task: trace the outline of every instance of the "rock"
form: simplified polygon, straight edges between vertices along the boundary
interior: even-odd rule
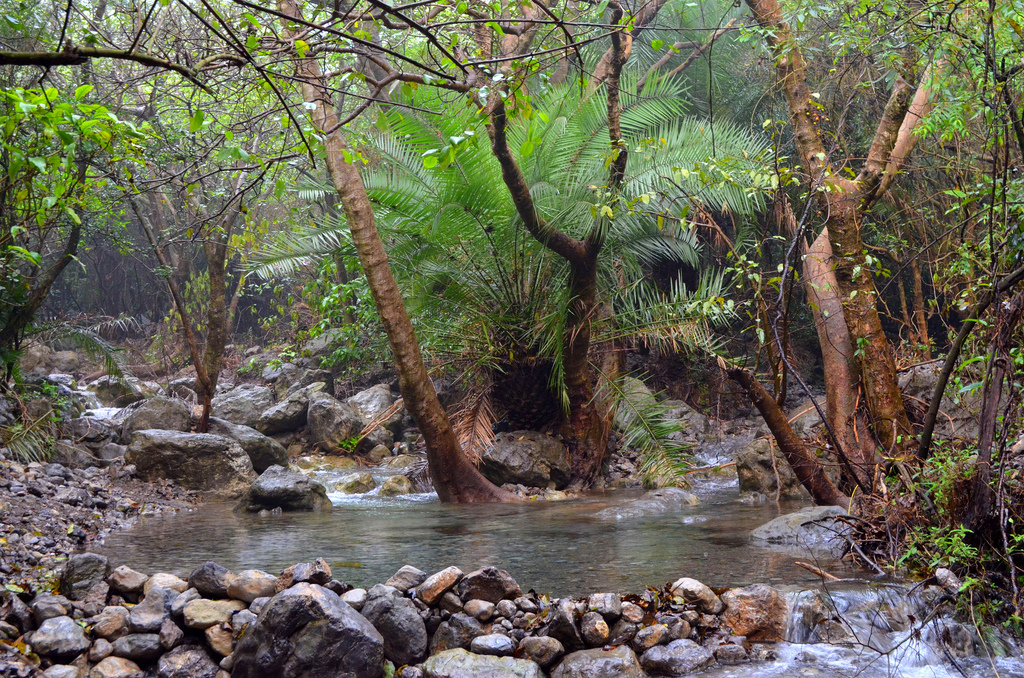
[[[78,666],[70,665],[64,665],[56,664],[43,671],[41,675],[45,678],[81,678],[81,673]],[[3,668],[9,670],[12,668],[5,664],[0,664]]]
[[[597,612],[607,621],[615,621],[622,614],[622,601],[620,595],[612,593],[594,593],[589,596],[588,601],[588,609]]]
[[[691,640],[682,639],[673,641],[667,645],[654,647],[646,651],[641,658],[641,663],[644,669],[653,675],[677,677],[685,675],[699,671],[713,664],[715,660],[711,652]]]
[[[515,642],[509,636],[500,634],[488,634],[473,639],[470,644],[470,652],[477,654],[493,656],[511,656],[515,649]]]
[[[185,606],[183,612],[184,623],[186,627],[194,629],[203,630],[222,623],[229,623],[234,613],[246,608],[246,603],[240,600],[218,600],[198,599],[192,601]]]
[[[517,607],[513,601],[507,600],[502,600],[494,606],[494,615],[498,617],[502,617],[510,620],[516,613]]]
[[[525,657],[535,662],[543,669],[547,670],[564,655],[565,651],[562,645],[557,639],[546,636],[526,636],[519,644],[519,649]]]
[[[94,586],[104,581],[109,573],[109,563],[106,557],[92,553],[82,553],[70,557],[65,566],[60,579],[59,590],[61,594],[71,600],[83,600]]]
[[[89,678],[139,678],[144,675],[140,667],[134,661],[120,657],[111,656],[104,659],[91,669],[89,673]]]
[[[549,614],[550,620],[547,627],[547,635],[558,639],[569,653],[586,647],[576,623],[576,607],[570,599],[561,599],[553,605]]]
[[[318,336],[304,343],[301,347],[300,355],[311,358],[322,358],[328,356],[333,352],[335,344],[343,339],[344,333],[340,328],[329,328]]]
[[[955,397],[943,394],[940,406],[941,415],[936,421],[934,434],[936,438],[976,441],[979,434],[979,417],[982,401],[981,389]],[[899,374],[899,385],[905,395],[917,398],[926,406],[930,403],[937,380],[942,368],[942,362],[935,361],[913,366]],[[953,393],[947,383],[946,394]],[[982,377],[978,376],[976,380],[980,381]]]
[[[842,508],[831,506],[812,506],[774,519],[752,531],[751,536],[754,541],[791,545],[820,550],[829,550],[837,548],[840,540],[837,533],[851,528],[833,519],[837,516],[846,514]]]
[[[95,636],[109,640],[113,640],[127,634],[130,617],[130,610],[117,606],[107,606],[99,614],[91,619],[92,632]]]
[[[779,450],[778,446],[764,438],[759,438],[739,452],[736,459],[737,463],[736,469],[741,492],[755,492],[774,498],[781,482],[781,491],[779,495],[781,499],[810,499],[810,495],[796,477],[791,467]]]
[[[363,444],[370,440],[370,436],[366,436],[360,444],[357,453],[362,455],[366,462],[374,465],[379,464],[390,455],[390,444],[386,442],[382,443],[373,441],[373,445]]]
[[[745,662],[748,658],[748,651],[741,645],[728,644],[715,647],[713,654],[715,659],[721,664],[726,665],[733,665]]]
[[[608,624],[600,614],[596,612],[589,612],[584,614],[580,624],[580,629],[583,637],[587,644],[592,647],[603,645],[608,640],[610,632]]]
[[[322,394],[309,401],[307,417],[308,427],[311,443],[326,452],[337,454],[354,452],[361,431],[368,422],[354,405],[340,402],[327,394]]]
[[[188,583],[175,575],[167,573],[155,573],[145,583],[143,589],[144,593],[148,593],[154,586],[160,586],[181,593],[185,591],[188,587]]]
[[[159,633],[160,642],[164,650],[170,650],[178,646],[184,638],[184,632],[170,619],[166,619],[161,626]]]
[[[158,659],[164,652],[158,633],[133,633],[114,640],[112,646],[114,656],[132,660],[136,662],[146,662]]]
[[[638,653],[642,653],[651,648],[669,641],[669,631],[667,626],[663,624],[654,624],[638,630],[633,639],[631,644],[634,650]]]
[[[215,626],[211,626],[205,630],[206,641],[209,647],[220,656],[225,657],[231,654],[234,648],[234,641],[232,627],[227,623],[222,623]]]
[[[469,653],[463,649],[452,649],[437,654],[431,657],[422,665],[426,678],[544,678],[539,667],[534,661]]]
[[[644,619],[645,613],[642,607],[629,602],[623,602],[621,605],[621,615],[624,621],[636,624],[640,623]]]
[[[623,402],[620,403],[614,417],[614,425],[617,430],[623,430],[629,427],[639,413],[647,412],[657,405],[657,399],[651,390],[640,380],[634,377],[626,376],[621,379],[620,389]]]
[[[582,650],[567,655],[551,674],[551,678],[646,678],[634,652],[626,646],[620,646],[609,650],[600,649]]]
[[[253,482],[239,507],[248,512],[255,512],[279,508],[284,511],[319,511],[328,512],[333,508],[324,486],[301,473],[291,471],[279,466],[271,466]]]
[[[160,658],[157,668],[159,678],[216,678],[218,667],[203,648],[191,645],[177,647]]]
[[[47,619],[68,615],[71,608],[71,604],[69,600],[62,596],[56,596],[48,594],[40,594],[33,599],[29,606],[32,612],[37,626]]]
[[[956,576],[953,572],[946,568],[936,568],[934,575],[936,583],[951,595],[959,592],[963,584],[960,578]]]
[[[153,586],[148,590],[143,601],[131,609],[129,625],[132,633],[158,633],[165,619],[170,617],[172,603],[178,594],[174,590],[160,586]]]
[[[187,433],[149,429],[135,432],[125,458],[126,463],[134,465],[140,478],[144,480],[171,479],[182,487],[223,497],[232,498],[242,495],[256,477],[248,456],[238,444],[226,438],[209,434]]]
[[[257,570],[246,570],[239,573],[232,578],[228,587],[228,594],[230,598],[242,601],[248,604],[261,597],[275,596],[277,578],[265,572]]]
[[[346,403],[354,406],[367,422],[375,419],[389,409],[394,404],[389,385],[385,384],[378,384],[347,399]]]
[[[224,598],[228,596],[228,586],[232,577],[231,573],[225,568],[212,561],[207,561],[191,572],[187,583],[189,588],[194,588],[199,595],[208,598]]]
[[[366,589],[360,588],[355,588],[342,594],[341,599],[355,609],[355,610],[360,611],[365,603],[368,593]]]
[[[442,623],[438,628],[430,642],[430,654],[432,655],[448,650],[459,648],[465,649],[469,647],[474,638],[485,635],[481,624],[475,619],[461,612],[451,615],[447,621]]]
[[[125,376],[120,378],[111,375],[106,375],[86,385],[86,390],[93,392],[104,407],[123,407],[143,399],[147,396],[137,378]]]
[[[102,460],[87,447],[82,444],[77,444],[69,440],[57,440],[54,446],[54,451],[51,460],[69,468],[80,469],[94,468],[102,465]]]
[[[251,384],[240,384],[233,389],[217,395],[212,400],[212,415],[232,423],[251,427],[255,426],[262,412],[268,409],[273,404],[273,395],[270,389],[265,387]]]
[[[684,436],[692,438],[698,438],[711,432],[711,423],[708,417],[697,411],[681,400],[666,400],[660,404],[665,410],[666,419],[681,421]]]
[[[328,563],[322,558],[318,558],[312,563],[299,563],[286,569],[278,579],[276,585],[276,592],[286,589],[296,583],[306,582],[326,586],[332,579],[332,572]]]
[[[412,494],[414,490],[411,480],[407,477],[403,475],[396,475],[387,478],[381,485],[378,494],[379,496],[388,497]]]
[[[324,392],[328,394],[333,394],[335,390],[335,383],[333,373],[327,370],[319,369],[300,369],[294,377],[292,383],[288,385],[284,392],[285,396],[289,395],[298,390],[306,387],[318,382],[324,383]],[[280,393],[283,385],[283,381],[280,377],[275,383],[275,392]]]
[[[237,442],[247,454],[256,473],[261,473],[273,465],[288,466],[288,454],[285,448],[275,440],[248,426],[233,423],[223,419],[211,418],[208,432]]]
[[[785,642],[789,613],[788,606],[785,598],[778,590],[763,584],[756,584],[748,587],[729,590],[722,595],[721,601],[725,606],[725,610],[721,615],[721,620],[724,625],[731,629],[734,635],[747,637],[751,642]]]
[[[422,584],[427,579],[427,574],[421,570],[410,565],[405,565],[398,570],[394,575],[385,582],[385,585],[390,586],[397,589],[403,593]]]
[[[127,416],[121,426],[121,435],[128,440],[135,431],[149,429],[158,429],[183,432],[189,431],[190,425],[191,411],[189,406],[182,400],[158,396],[144,402]]]
[[[295,392],[263,412],[253,427],[262,433],[269,435],[293,431],[306,424],[309,403],[312,394],[321,392],[325,386],[321,381]]]
[[[371,491],[376,485],[375,481],[370,473],[363,472],[346,475],[333,484],[332,490],[346,494],[362,494]]]
[[[109,421],[92,417],[81,417],[65,420],[60,427],[62,437],[69,439],[75,443],[97,444],[117,437],[117,431]]]
[[[412,600],[406,598],[396,589],[382,585],[376,585],[369,590],[361,613],[380,633],[384,640],[384,657],[398,666],[418,663],[424,659],[428,644],[428,636],[424,622]]]
[[[860,645],[861,641],[857,637],[857,635],[849,625],[840,620],[834,619],[824,619],[815,626],[811,635],[810,642],[818,642],[836,645]]]
[[[112,654],[112,646],[110,642],[104,639],[100,638],[93,643],[88,655],[89,661],[94,663],[98,663]]]
[[[562,489],[569,483],[570,469],[567,450],[560,442],[545,434],[529,431],[498,434],[492,446],[483,452],[479,469],[485,477],[499,486],[508,483],[545,488],[552,486],[557,489]]]
[[[714,593],[711,589],[704,584],[694,579],[684,577],[677,580],[670,586],[670,593],[683,599],[689,603],[694,603],[700,612],[710,614],[719,614],[723,608],[723,603]]]
[[[469,573],[458,584],[457,592],[460,598],[464,600],[478,599],[490,602],[495,604],[504,599],[513,599],[521,595],[521,588],[508,572],[497,568],[488,566]]]
[[[144,587],[149,578],[148,575],[138,572],[124,565],[121,565],[113,570],[107,579],[108,583],[114,591],[121,593],[137,594],[142,593]]]
[[[447,591],[442,597],[439,606],[442,610],[446,611],[450,614],[463,611],[463,604],[460,598],[452,591]]]
[[[367,620],[327,589],[311,584],[299,584],[274,596],[260,614],[257,622],[248,628],[236,646],[231,678],[353,678],[381,678],[383,674],[383,639]]]
[[[452,589],[463,575],[463,573],[459,568],[452,566],[438,572],[428,577],[419,585],[415,588],[415,596],[424,602],[428,605],[433,605],[443,594]]]
[[[700,501],[694,494],[683,489],[674,487],[668,487],[649,491],[639,498],[625,504],[604,509],[596,514],[598,518],[617,520],[642,517],[657,516],[678,511],[685,507],[697,505]]]
[[[476,599],[471,599],[465,603],[464,610],[467,614],[483,622],[487,621],[493,616],[495,605],[487,601]]]
[[[29,643],[37,654],[59,661],[68,661],[89,649],[91,643],[85,634],[84,629],[68,616],[61,616],[47,619],[28,638]]]

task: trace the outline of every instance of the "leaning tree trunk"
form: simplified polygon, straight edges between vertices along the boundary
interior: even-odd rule
[[[355,247],[393,353],[404,401],[426,442],[429,472],[440,500],[444,502],[516,502],[517,497],[493,485],[482,475],[463,453],[447,415],[429,378],[413,328],[376,227],[371,203],[357,168],[345,159],[348,154],[331,100],[330,93],[317,62],[313,59],[296,56],[296,73],[315,128],[324,136],[327,169],[342,204]],[[278,10],[287,16],[300,17],[301,13],[295,0],[278,0]],[[294,31],[284,19],[284,34],[291,37]]]

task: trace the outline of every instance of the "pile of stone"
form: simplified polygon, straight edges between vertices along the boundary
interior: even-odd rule
[[[734,664],[769,655],[762,644],[785,640],[789,608],[783,595],[765,584],[723,591],[720,595],[695,579],[681,578],[661,591],[635,597],[599,592],[582,599],[552,599],[523,591],[508,572],[488,566],[467,574],[453,566],[430,575],[407,564],[386,582],[365,590],[332,579],[331,568],[322,559],[289,567],[278,576],[255,570],[233,573],[210,561],[200,566],[185,580],[164,572],[148,576],[123,566],[112,570],[104,557],[86,552],[70,559],[61,576],[58,594],[18,595],[7,591],[0,610],[0,632],[28,657],[38,656],[39,671],[49,678],[129,678],[146,675],[162,678],[240,678],[358,677],[447,678],[482,676],[489,678],[581,678],[593,676],[683,676],[717,663]]]

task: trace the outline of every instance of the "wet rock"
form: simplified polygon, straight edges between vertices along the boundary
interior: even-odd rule
[[[121,434],[124,439],[130,439],[132,433],[139,430],[156,429],[184,432],[189,430],[191,414],[189,406],[182,400],[158,396],[146,401],[132,411],[125,419],[121,427]]]
[[[194,588],[189,588],[178,595],[172,603],[171,610],[172,615],[179,618],[183,613],[184,608],[188,603],[201,597],[198,591]]]
[[[380,678],[383,674],[383,639],[368,621],[342,601],[336,594],[313,584],[299,584],[274,596],[261,613],[256,623],[248,628],[235,648],[232,678],[346,678],[353,675],[362,678]]]
[[[398,666],[419,663],[425,656],[428,644],[428,638],[425,624],[412,600],[403,597],[397,589],[382,585],[376,585],[369,590],[361,613],[380,633],[384,640],[384,657]]]
[[[225,568],[212,561],[207,561],[192,571],[188,579],[188,586],[195,589],[202,596],[209,598],[224,598],[228,596],[228,586],[232,577],[231,573]]]
[[[216,417],[232,423],[250,427],[254,427],[263,411],[267,410],[273,404],[273,395],[270,389],[265,387],[251,384],[240,384],[233,389],[217,395],[212,400],[212,414]]]
[[[962,586],[962,581],[950,570],[946,568],[936,568],[934,575],[937,584],[950,594],[957,594]]]
[[[112,642],[113,655],[137,662],[146,662],[158,659],[164,652],[158,633],[132,633],[117,639]]]
[[[479,469],[489,480],[498,485],[509,483],[543,488],[552,485],[557,489],[563,489],[569,482],[570,470],[567,451],[560,442],[545,434],[529,431],[498,434],[492,446],[483,452]]]
[[[427,578],[427,574],[423,571],[410,565],[405,565],[398,570],[394,575],[385,582],[385,585],[390,586],[397,589],[403,593],[422,584]]]
[[[356,588],[342,594],[341,599],[356,610],[361,611],[366,601],[368,593],[366,589],[360,588]]]
[[[602,645],[609,639],[610,631],[608,624],[600,614],[596,612],[589,612],[583,615],[580,624],[580,630],[585,641],[591,647]]]
[[[521,587],[508,572],[495,567],[488,566],[466,574],[458,584],[457,591],[460,598],[465,601],[475,599],[487,601],[495,604],[504,599],[513,599],[521,595]]]
[[[148,593],[150,589],[157,585],[181,593],[187,590],[188,583],[175,575],[167,573],[155,573],[145,583],[143,589],[144,593]]]
[[[140,678],[144,675],[140,667],[134,662],[129,659],[113,656],[104,659],[91,669],[89,673],[89,678]]]
[[[263,412],[253,427],[266,435],[270,435],[293,431],[306,424],[309,403],[312,394],[322,392],[324,385],[321,381],[295,392]]]
[[[576,622],[576,609],[572,601],[568,599],[562,599],[553,605],[550,614],[550,620],[547,627],[547,635],[558,639],[569,653],[584,648],[585,644]]]
[[[218,670],[217,666],[203,648],[192,645],[178,647],[164,655],[160,659],[157,666],[158,678],[215,678]]]
[[[346,494],[362,494],[370,491],[377,486],[371,474],[363,472],[348,475],[343,477],[333,485],[332,490]]]
[[[172,479],[181,487],[229,498],[237,497],[244,493],[255,478],[251,461],[243,449],[235,442],[223,437],[210,434],[187,433],[149,429],[135,432],[125,458],[126,463],[134,465],[138,476],[145,480]]]
[[[467,614],[483,622],[488,621],[493,616],[495,605],[492,603],[484,600],[472,599],[465,603],[464,610]]]
[[[742,645],[730,644],[717,646],[714,651],[714,657],[720,664],[727,665],[733,665],[742,663],[748,660],[748,652]]]
[[[597,513],[597,517],[607,520],[617,520],[661,515],[678,511],[685,507],[697,505],[699,501],[694,494],[681,488],[670,487],[648,491],[642,497],[622,505],[610,507]]]
[[[781,481],[780,499],[810,499],[809,494],[796,477],[791,467],[774,443],[765,438],[759,438],[738,452],[736,468],[741,492],[757,492],[769,497],[775,497]]]
[[[511,656],[515,649],[515,643],[511,638],[506,635],[498,634],[490,634],[476,637],[471,641],[469,650],[473,653],[482,655],[499,656]]]
[[[378,492],[379,496],[388,497],[410,494],[414,493],[414,488],[410,479],[403,475],[396,475],[388,478],[382,483]]]
[[[447,592],[452,589],[463,575],[463,573],[459,568],[452,566],[438,572],[430,576],[421,584],[416,587],[415,592],[416,598],[420,599],[428,605],[432,605],[436,602]]]
[[[24,633],[33,629],[37,626],[31,609],[13,592],[4,590],[0,592],[0,615],[5,621],[14,625]]]
[[[626,646],[621,646],[608,650],[601,649],[581,650],[567,655],[551,674],[551,678],[645,678],[644,672],[634,652]]]
[[[708,586],[694,579],[684,577],[677,580],[670,586],[670,593],[696,605],[699,611],[709,614],[719,614],[723,608],[723,603]]]
[[[517,608],[514,602],[509,600],[504,600],[497,603],[494,608],[494,616],[511,619],[515,615]]]
[[[45,670],[41,675],[45,678],[81,678],[81,673],[79,667],[72,665],[64,665],[56,664]],[[2,660],[0,660],[0,667],[9,673],[7,675],[18,675],[13,673],[13,667],[9,666]],[[29,675],[27,672],[21,675]]]
[[[251,486],[240,504],[241,509],[250,512],[255,512],[279,508],[284,511],[329,511],[333,508],[323,485],[300,473],[288,470],[279,466],[272,466],[265,471]]]
[[[836,645],[852,645],[859,644],[856,635],[849,625],[839,620],[829,618],[823,620],[815,626],[811,635],[811,642],[818,642]]]
[[[317,558],[313,563],[299,563],[286,569],[278,579],[276,586],[276,592],[285,589],[296,583],[309,583],[326,586],[332,581],[332,572],[328,563],[322,558]]]
[[[130,568],[125,565],[121,565],[112,571],[107,580],[113,590],[120,593],[138,594],[142,592],[145,585],[149,578],[148,575],[138,572]]]
[[[651,648],[669,641],[669,631],[667,626],[663,624],[655,624],[641,628],[634,637],[631,644],[634,650],[639,654],[644,652]]]
[[[126,608],[114,606],[108,606],[103,609],[98,616],[91,618],[92,632],[95,636],[109,640],[114,640],[128,633],[128,628],[130,617],[130,611]]]
[[[812,506],[774,519],[752,531],[751,536],[754,541],[791,545],[820,550],[826,550],[839,547],[840,539],[836,534],[849,530],[849,526],[835,520],[836,516],[845,515],[845,511],[839,507],[829,506]]]
[[[55,596],[48,594],[40,594],[33,599],[29,605],[34,617],[37,626],[48,619],[56,617],[67,616],[71,609],[71,604],[69,600],[62,596]]]
[[[67,562],[62,573],[59,585],[60,593],[71,600],[83,600],[94,586],[104,581],[109,573],[109,563],[106,557],[92,553],[84,553],[72,556]]]
[[[789,615],[788,605],[784,596],[774,588],[763,584],[757,584],[743,588],[731,589],[723,594],[721,600],[726,609],[721,615],[721,622],[732,630],[733,634],[746,637],[753,642],[781,642],[785,640]]]
[[[346,403],[354,406],[366,421],[371,421],[389,409],[394,404],[389,385],[385,384],[378,384],[347,399]]]
[[[69,617],[64,616],[47,619],[41,623],[37,630],[30,635],[28,641],[35,652],[42,656],[59,661],[68,661],[89,649],[91,643],[86,636],[82,627]]]
[[[205,635],[208,646],[216,653],[223,657],[230,655],[234,648],[234,640],[231,626],[227,623],[222,623],[205,629]]]
[[[184,632],[170,619],[166,619],[163,623],[158,634],[160,639],[161,646],[166,650],[171,650],[180,644],[184,637]]]
[[[598,613],[607,621],[614,622],[622,614],[622,603],[620,595],[613,593],[594,593],[589,596],[588,601],[588,608]]]
[[[232,578],[228,587],[228,595],[233,599],[250,603],[261,597],[275,596],[277,578],[265,572],[257,570],[246,570],[239,573]]]
[[[262,473],[273,465],[288,466],[288,454],[285,448],[275,440],[248,426],[233,423],[223,419],[211,418],[208,432],[237,442],[247,454],[252,464],[255,473]]]
[[[240,600],[218,600],[198,599],[189,603],[184,607],[183,616],[185,626],[193,629],[204,630],[218,624],[230,622],[234,613],[246,608],[246,603]]]
[[[94,642],[88,654],[89,662],[97,663],[112,655],[112,647],[111,643],[104,639],[100,638]]]
[[[467,649],[474,638],[484,635],[483,627],[477,620],[463,613],[455,613],[450,616],[448,620],[439,626],[430,642],[430,655],[448,650],[458,648]]]
[[[66,420],[61,424],[61,435],[75,443],[97,444],[117,437],[117,431],[109,421],[92,417],[80,417]]]
[[[165,619],[169,619],[171,612],[171,606],[178,593],[171,589],[160,586],[152,586],[146,594],[144,600],[132,609],[130,615],[130,628],[133,633],[158,633]]]
[[[307,420],[311,443],[327,453],[339,454],[354,452],[359,435],[368,422],[354,405],[340,402],[327,394],[321,394],[309,401]]]
[[[617,645],[628,644],[634,638],[640,627],[638,623],[630,622],[624,618],[620,618],[611,629],[608,644]]]
[[[642,667],[651,674],[670,677],[682,676],[699,671],[713,664],[715,660],[711,652],[688,639],[674,640],[666,646],[656,646],[646,651],[641,658]]]
[[[519,649],[525,657],[535,662],[543,669],[547,670],[565,654],[564,646],[556,639],[546,636],[526,636],[519,644]]]
[[[472,677],[487,678],[543,678],[540,668],[536,663],[527,660],[474,654],[461,649],[451,649],[432,656],[422,665],[427,678],[468,678]]]

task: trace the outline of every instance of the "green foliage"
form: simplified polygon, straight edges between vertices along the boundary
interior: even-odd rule
[[[44,416],[34,421],[25,422],[18,422],[8,427],[0,429],[0,442],[9,449],[15,458],[23,463],[29,463],[36,462],[45,463],[52,457],[54,440],[50,427],[51,421],[50,416]]]

